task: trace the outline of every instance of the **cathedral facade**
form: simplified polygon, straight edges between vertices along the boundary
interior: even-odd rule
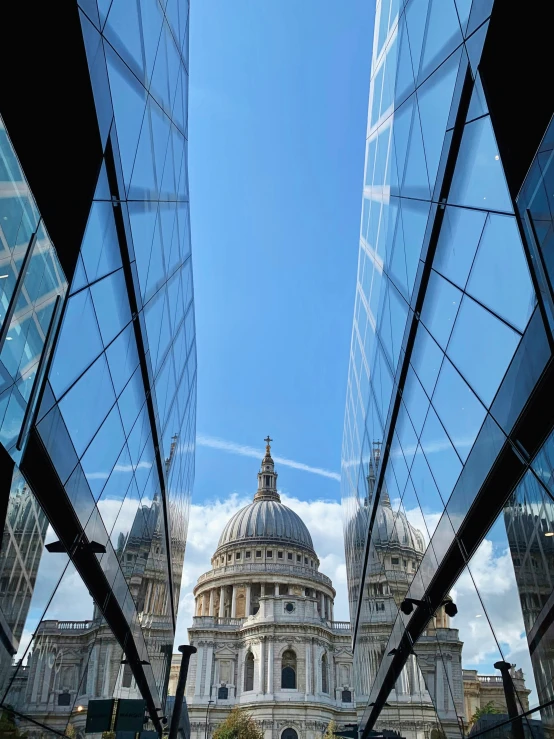
[[[258,488],[252,503],[235,514],[225,527],[211,561],[212,569],[200,577],[194,591],[196,614],[188,639],[199,650],[191,658],[186,691],[191,727],[191,739],[206,739],[223,722],[234,706],[246,707],[263,729],[265,739],[318,739],[333,719],[339,724],[356,722],[350,623],[334,621],[334,590],[331,580],[319,570],[319,560],[308,529],[297,514],[283,504],[277,491],[277,479],[268,439],[265,456],[258,474]]]

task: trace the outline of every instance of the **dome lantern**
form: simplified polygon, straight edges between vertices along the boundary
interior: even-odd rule
[[[271,456],[271,449],[270,442],[273,440],[268,436],[264,440],[266,443],[266,450],[258,476],[258,488],[253,500],[274,500],[280,503],[280,497],[277,491],[277,474],[274,469],[274,462]]]
[[[266,450],[258,475],[258,488],[251,503],[237,512],[227,523],[221,535],[215,555],[216,557],[220,549],[229,545],[259,543],[277,544],[299,547],[316,558],[311,535],[301,518],[292,510],[283,504],[277,489],[277,475],[271,455],[270,439],[269,435],[266,439]]]

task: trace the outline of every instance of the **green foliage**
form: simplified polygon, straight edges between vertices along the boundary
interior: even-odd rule
[[[27,733],[19,730],[15,721],[15,716],[11,711],[9,706],[4,706],[0,711],[0,736],[3,739],[26,739]]]
[[[259,726],[249,713],[240,708],[234,708],[224,722],[218,727],[213,736],[213,739],[263,739],[263,733]]]
[[[473,726],[483,715],[494,714],[498,714],[502,712],[502,709],[496,706],[493,701],[489,701],[483,706],[475,711],[473,715],[470,720],[470,725]]]

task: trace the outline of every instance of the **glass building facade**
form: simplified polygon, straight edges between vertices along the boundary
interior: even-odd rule
[[[553,272],[552,157],[554,100],[547,81],[548,38],[527,10],[488,0],[377,0],[371,75],[359,255],[342,454],[342,489],[348,582],[356,674],[356,702],[363,739],[373,730],[392,729],[411,739],[476,736],[521,738],[554,736],[554,537]],[[498,698],[477,705],[469,695],[477,681],[484,692],[498,686]]]
[[[27,14],[14,6],[8,22],[28,29],[27,48],[33,71],[34,101],[21,100],[26,73],[17,69],[0,93],[0,641],[0,727],[14,737],[83,736],[89,700],[107,698],[144,699],[145,727],[161,732],[166,702],[194,473],[196,386],[196,354],[187,167],[188,0],[81,0]],[[2,63],[22,49],[16,33],[1,51]]]

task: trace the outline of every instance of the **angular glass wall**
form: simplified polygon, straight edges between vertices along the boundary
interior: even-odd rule
[[[94,98],[103,156],[77,263],[32,430],[34,445],[21,469],[30,471],[34,489],[42,483],[32,456],[45,449],[56,487],[44,499],[44,513],[25,481],[13,478],[8,521],[17,520],[19,527],[11,540],[5,539],[6,556],[1,575],[7,594],[19,594],[5,611],[17,632],[0,688],[0,706],[12,706],[18,728],[37,738],[43,731],[62,732],[84,731],[89,700],[108,697],[144,698],[151,718],[165,704],[182,572],[194,469],[196,357],[187,167],[188,3],[116,0],[108,5],[82,0],[78,10]],[[48,508],[54,496],[60,503]],[[153,728],[162,729],[157,716]]]
[[[59,318],[67,286],[65,276],[23,173],[3,122],[0,116],[0,441],[16,463],[20,460],[28,428],[36,406],[37,396]]]
[[[342,481],[351,619],[355,625],[355,663],[358,668],[358,704],[363,728],[393,728],[401,732],[438,730],[445,736],[465,736],[479,711],[466,700],[473,669],[482,696],[504,677],[496,664],[514,665],[507,679],[515,687],[515,705],[519,714],[550,699],[536,676],[549,670],[532,662],[533,636],[518,595],[523,593],[507,528],[510,491],[529,468],[534,448],[523,441],[528,402],[550,362],[552,342],[545,298],[536,292],[520,224],[508,188],[479,74],[479,61],[487,32],[491,5],[450,0],[411,0],[406,3],[382,0],[376,10],[358,270],[343,443]],[[510,618],[503,611],[487,573],[498,575],[502,594],[510,603]],[[535,598],[550,597],[549,582],[541,580]],[[493,473],[500,477],[493,496],[486,491]],[[501,691],[497,708],[508,715],[505,693]],[[544,170],[552,152],[545,143],[541,164]],[[419,718],[410,723],[415,704]]]

